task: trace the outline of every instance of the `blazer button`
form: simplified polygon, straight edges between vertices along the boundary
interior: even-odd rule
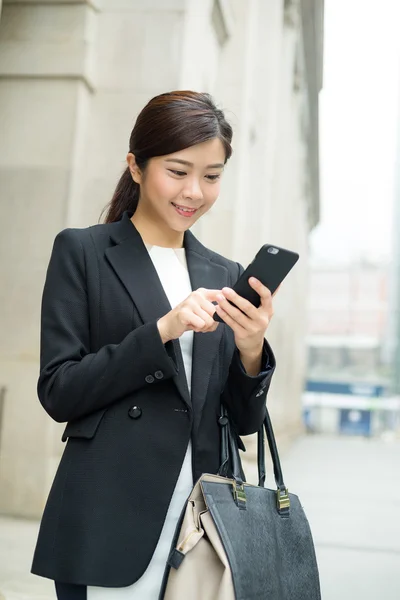
[[[153,383],[155,381],[153,376],[152,375],[148,375],[145,377],[145,381],[150,384],[151,383]]]
[[[156,379],[160,379],[159,380],[163,378],[164,376],[164,375],[162,371],[158,370],[159,371],[156,371],[154,375],[155,375]]]
[[[128,413],[131,418],[136,419],[140,418],[142,414],[142,410],[140,407],[136,406],[134,406],[129,409]]]

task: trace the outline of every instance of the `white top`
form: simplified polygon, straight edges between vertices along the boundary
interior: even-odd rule
[[[189,443],[181,470],[169,507],[161,534],[153,556],[146,571],[138,581],[130,586],[122,588],[87,587],[87,600],[158,600],[160,588],[175,529],[183,507],[193,487],[192,462],[192,454],[191,441]],[[146,245],[172,309],[186,298],[192,292],[186,260],[185,250]],[[191,391],[192,352],[193,344],[193,331],[188,331],[181,336],[180,341],[185,370],[189,389]]]

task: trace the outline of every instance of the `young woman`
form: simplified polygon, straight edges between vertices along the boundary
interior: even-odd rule
[[[57,422],[68,422],[62,438],[67,442],[44,512],[31,572],[55,580],[59,600],[157,600],[175,526],[195,480],[204,472],[215,473],[219,470],[220,430],[218,420],[222,401],[239,436],[256,432],[262,424],[268,387],[275,367],[274,356],[264,337],[273,311],[270,291],[256,280],[250,282],[262,299],[258,310],[231,290],[243,267],[205,248],[190,231],[190,227],[212,207],[218,196],[225,164],[231,155],[232,129],[209,95],[180,90],[154,97],[141,112],[131,133],[127,164],[109,207],[105,223],[82,229],[66,229],[57,235],[48,268],[42,301],[41,360],[38,394],[44,408]],[[216,323],[212,317],[216,310],[225,323]]]

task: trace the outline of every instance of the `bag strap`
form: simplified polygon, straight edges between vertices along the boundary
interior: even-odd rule
[[[258,487],[265,487],[266,472],[265,459],[265,439],[263,431],[264,424],[261,429],[257,435],[257,450],[258,472],[259,478]]]
[[[221,404],[221,415],[218,420],[218,422],[221,427],[221,435],[220,458],[220,466],[218,474],[226,478],[228,472],[229,466],[229,459],[230,455],[228,437],[228,427],[229,421],[226,408]]]
[[[277,509],[279,514],[283,517],[288,517],[290,510],[290,501],[287,488],[284,483],[282,470],[274,433],[268,410],[266,407],[266,414],[263,424],[258,433],[257,444],[257,457],[259,481],[259,487],[264,487],[266,478],[265,457],[265,446],[264,429],[266,434],[271,457],[273,463],[274,475],[277,488]],[[230,465],[231,465],[232,473],[237,488],[242,492],[244,482],[242,465],[239,453],[238,443],[232,431],[226,408],[221,404],[221,414],[219,421],[222,429],[221,434],[221,464],[218,474],[226,477]],[[235,500],[240,508],[242,508],[240,494],[236,494]]]
[[[257,457],[258,463],[259,486],[264,486],[266,473],[265,463],[264,438],[264,428],[266,433],[266,434],[274,471],[274,476],[277,488],[277,502],[278,512],[283,516],[289,516],[290,502],[287,489],[284,483],[282,470],[274,433],[268,409],[266,407],[266,414],[263,425],[258,433],[258,453]]]
[[[219,423],[222,427],[221,436],[221,465],[218,474],[226,478],[230,468],[234,482],[233,493],[235,502],[240,510],[246,510],[246,497],[244,491],[244,475],[240,457],[237,439],[232,430],[227,411],[223,404],[221,407],[221,415],[219,419]]]

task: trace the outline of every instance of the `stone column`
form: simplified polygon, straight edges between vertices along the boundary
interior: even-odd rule
[[[9,2],[3,7],[0,24],[0,149],[1,209],[0,232],[1,277],[0,346],[0,385],[7,387],[1,427],[0,470],[0,512],[30,517],[40,515],[49,486],[49,473],[54,455],[53,434],[58,427],[53,425],[36,398],[39,353],[39,308],[45,272],[54,235],[65,226],[68,206],[80,108],[92,92],[87,49],[95,7],[85,2],[42,3],[33,1],[28,3]]]

